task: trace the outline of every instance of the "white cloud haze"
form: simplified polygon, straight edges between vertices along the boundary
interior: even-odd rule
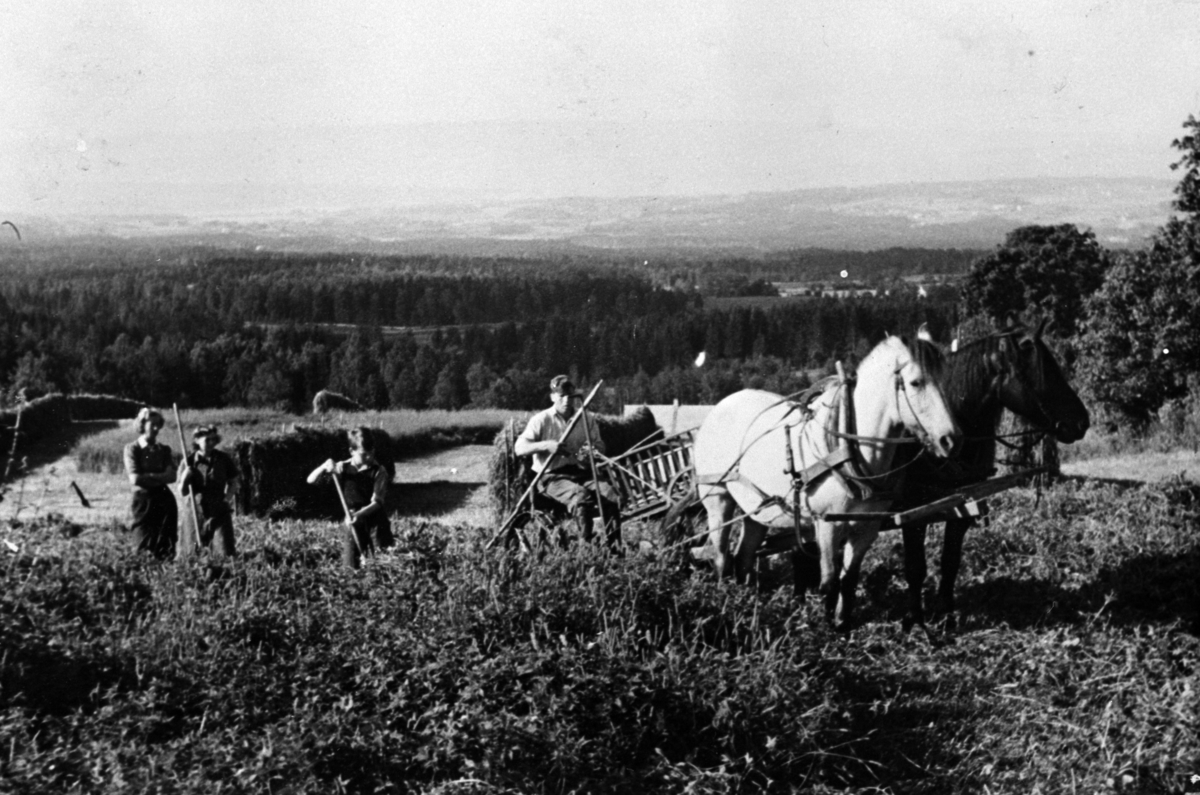
[[[44,4],[0,0],[0,207],[26,211],[170,211],[178,187],[203,185],[244,193],[247,208],[484,198],[712,194],[819,187],[1043,176],[1129,176],[1170,178],[1171,144],[1188,113],[1200,113],[1200,2],[943,3],[939,2],[527,2],[203,2],[106,0]]]

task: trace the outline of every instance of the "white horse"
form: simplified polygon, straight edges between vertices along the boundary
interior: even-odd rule
[[[856,379],[833,379],[806,407],[769,392],[745,389],[720,401],[696,432],[694,456],[699,496],[707,512],[709,535],[718,574],[734,573],[743,580],[754,572],[757,551],[769,527],[800,527],[795,513],[813,521],[819,553],[821,575],[820,592],[825,596],[827,613],[839,628],[849,628],[861,561],[878,534],[878,521],[853,522],[824,516],[886,510],[892,498],[885,491],[895,449],[906,429],[938,457],[948,457],[961,435],[937,385],[944,357],[924,333],[912,348],[901,337],[887,336],[859,365]],[[732,562],[728,547],[735,506],[744,512],[742,538]],[[838,552],[844,548],[844,568],[839,578]],[[802,530],[809,541],[814,529],[806,523]]]

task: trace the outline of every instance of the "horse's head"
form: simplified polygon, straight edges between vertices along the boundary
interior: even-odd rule
[[[992,354],[989,365],[995,370],[998,398],[1007,409],[1037,426],[1051,432],[1062,443],[1071,443],[1083,438],[1090,424],[1089,412],[1069,384],[1056,358],[1041,336],[1047,323],[1043,319],[1032,332],[1026,326],[1011,326],[999,335],[998,349]]]
[[[889,336],[882,345],[887,347],[893,376],[891,386],[894,391],[896,418],[906,429],[920,439],[929,451],[941,458],[949,457],[960,442],[962,434],[941,392],[940,383],[945,363],[944,355],[923,330],[911,345],[905,338]]]

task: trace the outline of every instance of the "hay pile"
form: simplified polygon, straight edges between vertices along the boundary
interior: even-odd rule
[[[18,434],[14,458],[19,461],[27,446],[60,429],[69,424],[71,420],[66,397],[59,393],[52,393],[22,404],[19,411],[15,409],[0,411],[0,463],[0,476],[2,476],[13,448],[14,433]],[[16,472],[15,462],[11,471]],[[19,415],[19,430],[16,428]]]
[[[145,404],[131,399],[109,395],[75,394],[67,397],[68,408],[71,419],[75,421],[107,420],[114,419],[133,419]]]
[[[488,492],[494,516],[500,521],[504,519],[528,486],[532,473],[529,460],[516,457],[512,452],[513,442],[524,429],[524,424],[511,420],[507,427],[495,436],[488,464]],[[596,414],[595,418],[608,456],[613,457],[623,454],[635,446],[662,436],[662,432],[649,409],[643,406],[628,416],[619,416]]]
[[[238,496],[238,512],[266,516],[296,515],[314,517],[339,517],[342,512],[336,491],[331,484],[309,485],[306,481],[308,474],[326,459],[345,460],[349,455],[349,445],[345,429],[304,426],[297,426],[293,431],[250,439],[241,439],[234,443],[230,451],[238,465],[242,478],[242,487]],[[390,478],[394,478],[397,446],[391,436],[379,429],[372,429],[376,458],[387,470]]]
[[[312,403],[314,414],[322,414],[335,410],[339,411],[358,412],[364,411],[364,407],[349,397],[323,388],[315,394]]]

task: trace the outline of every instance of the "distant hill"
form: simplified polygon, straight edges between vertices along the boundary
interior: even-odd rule
[[[389,206],[386,192],[373,194],[369,205],[339,210],[292,210],[241,215],[220,209],[193,215],[14,218],[29,241],[66,236],[170,237],[195,242],[295,250],[358,250],[384,253],[543,254],[555,251],[635,251],[641,254],[684,254],[704,249],[747,254],[807,247],[860,250],[900,247],[983,249],[994,247],[1011,230],[1022,225],[1072,223],[1093,230],[1104,246],[1137,247],[1169,217],[1173,183],[1168,180],[1094,178],[888,185],[862,188],[816,189],[731,196],[594,198]],[[187,186],[151,186],[163,191],[187,192]]]

